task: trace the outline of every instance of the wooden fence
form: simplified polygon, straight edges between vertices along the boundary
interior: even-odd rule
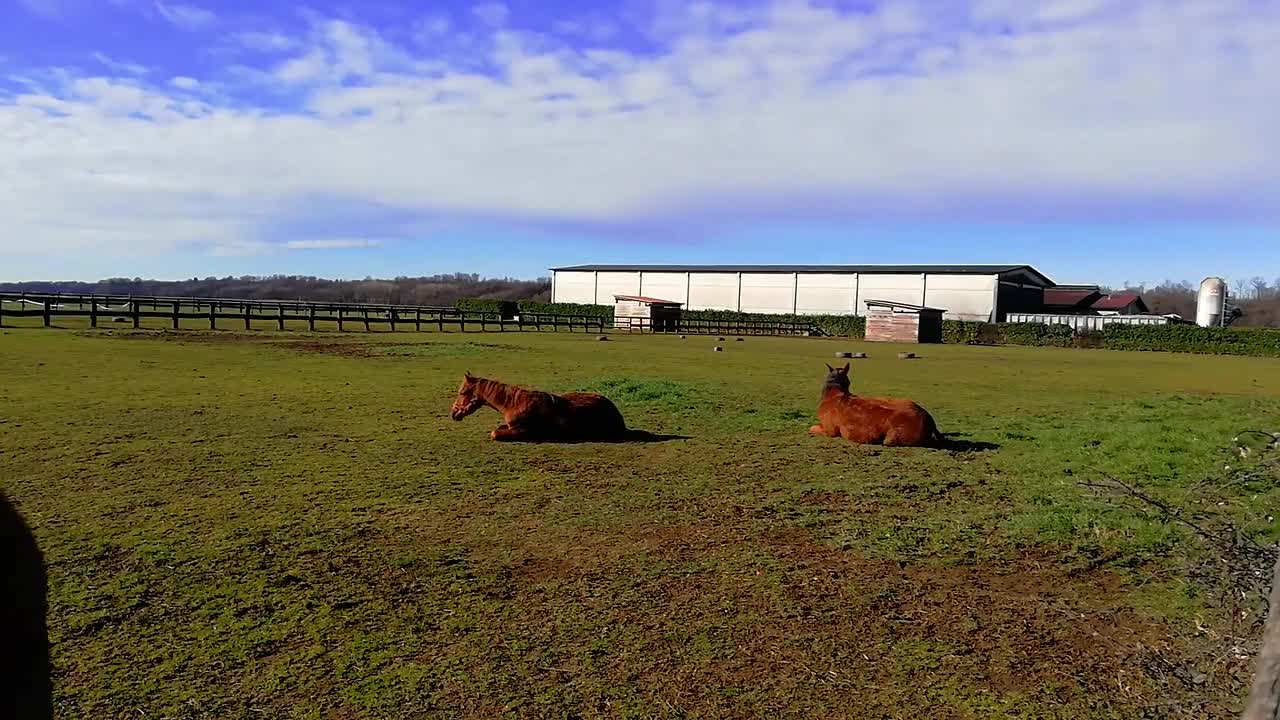
[[[644,333],[653,332],[667,334],[730,335],[797,335],[804,336],[822,334],[812,323],[789,321],[746,320],[711,320],[679,318],[661,319],[655,322],[649,318],[628,318],[616,318],[614,326],[617,330],[633,333]]]
[[[208,330],[220,329],[219,321],[241,324],[248,330],[256,323],[274,323],[277,330],[286,330],[288,322],[305,322],[309,331],[316,331],[316,322],[333,322],[341,332],[353,324],[368,331],[374,326],[387,326],[393,331],[412,326],[414,330],[456,328],[460,330],[605,331],[606,318],[591,316],[539,314],[506,319],[496,312],[462,311],[452,307],[272,300],[254,300],[66,294],[0,293],[0,327],[6,318],[41,318],[43,326],[51,327],[57,317],[87,317],[92,328],[104,323],[126,324],[138,329],[145,318],[169,320],[173,329],[180,329],[182,320],[208,321]]]
[[[181,329],[183,320],[205,321],[210,331],[240,326],[248,330],[267,322],[279,330],[288,330],[288,323],[305,323],[308,330],[315,331],[317,322],[335,323],[341,332],[353,325],[370,332],[375,325],[395,331],[411,327],[416,331],[435,329],[442,332],[447,329],[491,331],[561,331],[604,332],[609,329],[634,333],[669,333],[711,335],[822,335],[811,323],[789,321],[741,320],[665,319],[656,324],[648,318],[627,318],[617,321],[612,318],[590,315],[531,313],[505,319],[499,312],[466,311],[451,307],[277,300],[101,295],[62,293],[0,293],[0,327],[4,327],[6,318],[40,318],[43,327],[53,326],[57,317],[87,318],[94,329],[105,323],[122,324],[139,329],[144,319],[165,319],[173,329]]]

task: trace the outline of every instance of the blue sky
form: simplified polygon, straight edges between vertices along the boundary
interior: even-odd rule
[[[531,277],[576,262],[1030,263],[1060,282],[1198,280],[1206,275],[1280,278],[1280,3],[1263,0],[945,0],[706,2],[249,2],[245,0],[9,0],[0,14],[0,280],[292,273],[353,277],[467,272]]]

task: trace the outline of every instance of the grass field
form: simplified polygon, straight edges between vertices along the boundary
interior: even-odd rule
[[[1218,482],[1239,459],[1232,437],[1246,427],[1280,428],[1280,360],[1003,347],[926,346],[919,361],[899,361],[892,346],[814,339],[750,338],[713,355],[714,338],[619,336],[604,344],[580,334],[176,333],[11,329],[0,332],[0,465],[5,490],[29,520],[45,554],[60,718],[774,717],[853,718],[1233,718],[1251,677],[1252,606],[1215,583],[1205,544],[1179,523],[1080,486],[1112,476],[1271,542],[1280,537],[1271,515],[1280,498],[1274,482]],[[488,410],[455,424],[446,412],[463,371],[556,391],[591,388],[614,398],[631,426],[689,439],[624,445],[506,445],[487,440],[498,416]],[[844,348],[870,352],[853,367],[854,391],[910,396],[931,410],[959,450],[865,448],[808,436],[826,363]]]

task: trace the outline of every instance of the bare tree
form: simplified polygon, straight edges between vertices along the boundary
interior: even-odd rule
[[[1265,278],[1259,276],[1255,276],[1249,280],[1249,284],[1252,289],[1254,299],[1260,300],[1266,297],[1269,287]]]

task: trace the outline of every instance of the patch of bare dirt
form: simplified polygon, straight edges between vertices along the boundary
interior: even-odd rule
[[[358,357],[365,358],[378,356],[378,347],[390,345],[394,343],[345,342],[323,341],[304,341],[296,340],[270,343],[273,347],[306,353],[313,353],[335,355],[346,357]]]

